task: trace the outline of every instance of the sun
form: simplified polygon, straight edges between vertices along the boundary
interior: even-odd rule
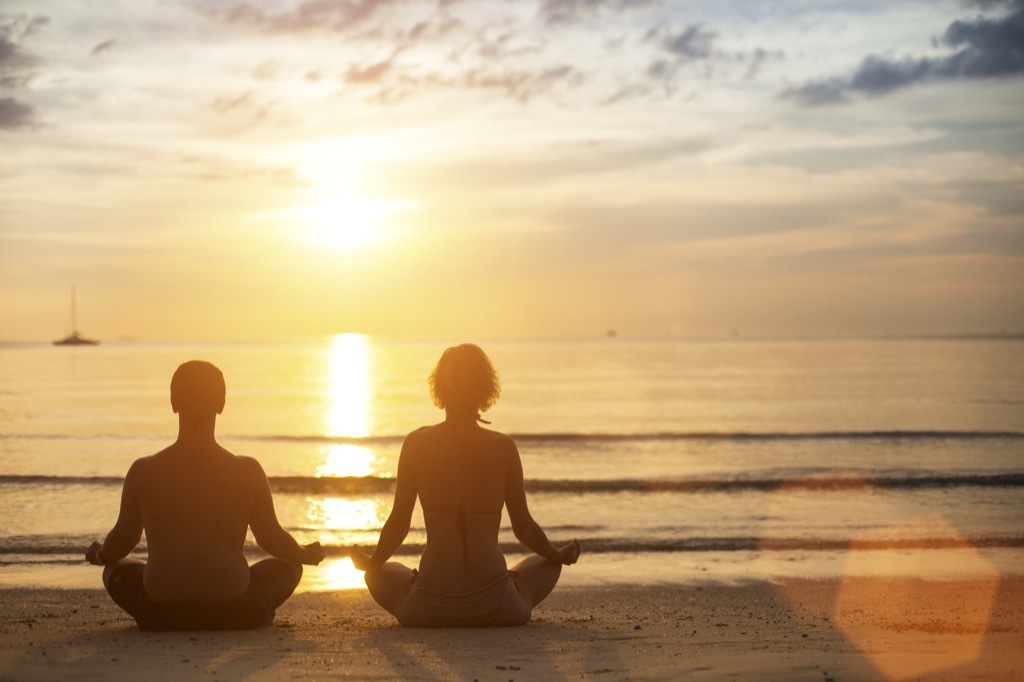
[[[386,241],[389,235],[391,218],[397,209],[393,202],[357,196],[345,196],[299,207],[293,212],[305,242],[316,248],[339,249],[343,250],[366,248]]]

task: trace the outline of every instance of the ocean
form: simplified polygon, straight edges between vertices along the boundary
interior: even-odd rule
[[[563,572],[563,582],[578,584],[764,579],[862,574],[906,574],[937,578],[1024,572],[1024,339],[1014,337],[835,340],[643,340],[604,338],[480,342],[501,374],[503,396],[484,417],[517,440],[523,460],[531,511],[555,542],[578,538],[584,550],[579,564]],[[96,347],[71,348],[39,343],[0,343],[0,586],[100,586],[98,571],[82,560],[84,548],[107,532],[116,518],[122,477],[134,459],[160,450],[175,437],[177,421],[169,406],[169,377],[182,361],[204,358],[222,367],[228,387],[226,408],[218,423],[219,440],[230,450],[258,458],[270,477],[279,519],[301,542],[321,541],[329,559],[305,573],[303,590],[359,588],[362,579],[345,557],[349,544],[373,545],[390,508],[396,464],[404,433],[444,417],[431,403],[426,380],[446,341],[407,341],[348,334],[326,338],[273,342],[108,342]],[[399,559],[414,564],[426,538],[419,510]],[[500,538],[512,561],[521,553],[505,517]],[[261,556],[250,537],[249,556]]]

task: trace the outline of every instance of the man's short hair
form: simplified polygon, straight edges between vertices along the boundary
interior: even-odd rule
[[[183,363],[179,366],[172,377],[170,388],[173,411],[188,417],[210,417],[220,413],[223,409],[226,395],[226,387],[222,372],[214,365],[205,361],[194,360]]]

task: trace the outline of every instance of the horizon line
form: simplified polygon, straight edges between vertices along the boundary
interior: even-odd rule
[[[273,343],[324,340],[346,335],[359,336],[374,340],[393,342],[451,342],[455,339],[475,338],[483,342],[499,342],[606,341],[650,342],[655,341],[702,342],[867,341],[936,340],[1024,340],[1024,331],[999,330],[986,332],[859,333],[835,334],[744,334],[737,332],[728,332],[717,335],[703,334],[684,335],[674,334],[643,334],[631,335],[618,332],[525,336],[483,335],[408,335],[378,334],[354,331],[286,336],[244,337],[171,337],[122,335],[112,339],[100,339],[104,344],[161,343]],[[52,345],[52,339],[31,338],[19,339],[0,339],[0,345]]]

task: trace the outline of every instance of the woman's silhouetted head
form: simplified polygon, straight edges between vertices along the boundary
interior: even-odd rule
[[[486,410],[494,404],[500,395],[501,389],[497,374],[487,356],[481,348],[473,344],[462,344],[445,350],[429,378],[430,391],[434,404],[450,413],[461,414],[475,414]]]

